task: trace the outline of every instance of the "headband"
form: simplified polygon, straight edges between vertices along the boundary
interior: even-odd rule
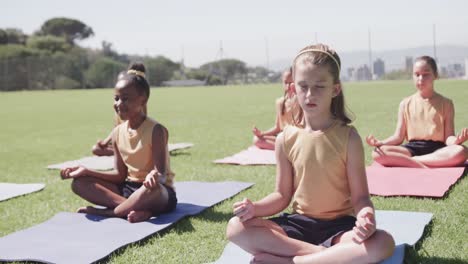
[[[340,65],[337,59],[330,53],[326,51],[318,49],[307,49],[300,52],[295,56],[294,61],[301,55],[307,52],[318,52],[323,53],[329,56],[329,57],[333,59],[333,60],[336,64],[338,68],[338,72],[340,72]]]
[[[145,74],[144,72],[132,69],[130,70],[129,71],[128,69],[127,74],[134,74],[142,77],[145,78]]]

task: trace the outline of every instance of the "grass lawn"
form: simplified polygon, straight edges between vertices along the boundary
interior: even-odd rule
[[[272,126],[274,119],[274,99],[283,93],[279,85],[270,85],[153,89],[149,103],[149,115],[164,124],[170,130],[170,142],[193,142],[196,146],[171,157],[171,166],[175,172],[177,181],[218,181],[231,180],[255,182],[253,187],[197,216],[186,218],[164,232],[155,235],[141,243],[133,244],[112,254],[108,260],[112,263],[204,263],[217,260],[227,242],[224,235],[227,222],[232,215],[232,202],[248,197],[254,200],[262,198],[274,188],[275,166],[252,166],[248,167],[212,164],[212,160],[234,154],[250,145],[252,137],[251,129],[254,124],[263,130]],[[97,139],[107,136],[113,124],[113,91],[109,89],[92,90],[36,91],[0,93],[0,182],[32,183],[39,182],[46,183],[46,188],[40,192],[0,202],[0,237],[32,226],[47,220],[62,210],[72,212],[86,203],[71,192],[70,181],[62,181],[57,172],[45,169],[47,165],[90,155],[90,149]],[[422,239],[414,249],[407,250],[406,263],[464,263],[468,262],[467,223],[468,180],[466,174],[443,199],[415,198],[400,197],[394,198],[371,197],[377,209],[432,212],[434,216]],[[371,132],[380,139],[394,133],[399,101],[415,91],[410,81],[345,83],[345,95],[348,105],[357,118],[354,123],[363,138]],[[455,119],[456,131],[468,125],[468,81],[439,80],[436,84],[437,91],[454,100],[456,114]],[[369,147],[365,146],[367,165],[371,162]]]

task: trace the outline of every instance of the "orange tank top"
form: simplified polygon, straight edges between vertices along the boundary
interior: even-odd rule
[[[341,216],[348,215],[354,215],[354,211],[351,203],[351,195],[346,171],[347,153],[347,148],[350,131],[354,127],[347,125],[343,125],[340,121],[336,121],[331,127],[321,132],[309,132],[300,127],[288,126],[283,130],[285,155],[292,164],[294,171],[294,183],[293,208],[295,212],[311,217],[319,219],[335,219]]]
[[[128,121],[125,121],[114,129],[115,138],[118,149],[123,160],[128,169],[128,175],[127,177],[129,181],[142,182],[144,181],[147,174],[154,169],[154,165],[152,147],[152,135],[154,126],[159,122],[147,117],[137,130],[130,133],[128,129]],[[163,177],[160,177],[160,183],[173,187],[173,179],[175,175],[170,168],[169,153],[166,141],[166,172],[160,171]]]
[[[406,125],[406,138],[408,141],[413,140],[428,140],[444,142],[449,135],[445,135],[445,126],[447,111],[453,111],[454,107],[451,100],[435,92],[431,98],[427,99],[423,98],[417,93],[408,97],[403,100],[404,114],[404,121]]]

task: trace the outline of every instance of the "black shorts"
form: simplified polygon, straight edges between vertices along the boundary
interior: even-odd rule
[[[428,140],[412,140],[402,146],[406,148],[407,148],[409,152],[410,152],[412,156],[419,156],[428,154],[446,146],[444,142]]]
[[[138,182],[126,181],[120,185],[119,188],[122,196],[126,198],[127,198],[142,186],[143,184],[142,182]],[[166,190],[168,194],[168,203],[165,209],[160,212],[162,213],[166,213],[172,211],[176,208],[177,202],[177,197],[174,189],[164,184],[161,184]]]
[[[286,233],[289,237],[312,244],[328,247],[332,246],[332,241],[334,237],[350,230],[352,230],[355,225],[356,219],[354,216],[345,216],[332,220],[320,220],[297,214],[282,213],[280,216],[268,219],[279,225]]]

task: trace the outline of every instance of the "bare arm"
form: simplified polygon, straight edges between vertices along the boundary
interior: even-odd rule
[[[360,211],[363,207],[373,207],[373,206],[370,200],[366,175],[365,168],[364,156],[364,152],[360,137],[357,131],[354,128],[350,133],[348,145],[347,164],[347,169],[348,181],[350,186],[351,196],[351,202],[356,213]]]
[[[281,131],[280,124],[281,106],[281,103],[277,102],[275,104],[276,114],[275,121],[275,125],[271,128],[269,130],[263,131],[258,130],[258,134],[254,132],[254,133],[257,137],[270,136],[274,136],[278,135]]]
[[[371,236],[375,231],[376,227],[374,207],[370,199],[365,168],[364,157],[364,152],[362,142],[360,137],[356,130],[352,129],[350,133],[348,145],[347,162],[347,168],[346,166],[348,180],[351,194],[351,200],[357,219],[356,226],[353,230],[355,234],[354,239],[359,243]]]
[[[112,133],[112,142],[115,151],[114,156],[114,170],[108,171],[100,171],[88,169],[82,166],[66,168],[61,170],[60,174],[63,179],[75,178],[85,176],[92,177],[104,180],[113,183],[120,183],[126,180],[128,172],[127,168],[122,159],[115,139],[115,128]]]
[[[452,102],[451,102],[445,114],[444,130],[444,134],[446,138],[446,142],[445,140],[446,145],[452,145],[456,144],[457,137],[455,136],[454,127],[454,107]]]
[[[156,124],[153,128],[152,135],[152,149],[153,163],[154,167],[152,171],[147,174],[143,183],[146,188],[152,189],[157,187],[160,181],[165,182],[165,178],[167,175],[168,170],[166,162],[168,153],[166,152],[168,141],[168,133],[167,129],[160,124]]]
[[[276,141],[275,146],[275,153],[277,162],[276,175],[276,184],[275,191],[268,195],[264,198],[259,201],[254,202],[255,210],[255,216],[257,217],[268,216],[273,215],[285,209],[289,204],[291,200],[293,193],[293,170],[292,165],[286,156],[283,144],[283,134],[281,133]]]
[[[110,142],[111,144],[113,132],[111,131],[107,137],[99,142],[103,145],[101,146],[107,146]]]
[[[292,165],[286,157],[283,146],[283,134],[280,132],[275,144],[275,150],[277,162],[277,170],[275,191],[271,193],[259,201],[252,203],[249,199],[245,199],[241,202],[237,202],[233,205],[235,214],[239,217],[242,222],[255,217],[271,216],[283,210],[288,206],[291,200],[293,192],[293,172]]]
[[[128,175],[128,169],[122,159],[117,143],[116,138],[117,130],[118,129],[114,128],[110,135],[114,150],[114,170],[106,172],[104,171],[100,171],[88,170],[87,175],[93,177],[105,180],[111,182],[115,183],[119,183],[124,181]]]
[[[405,138],[406,134],[407,127],[404,118],[404,101],[402,101],[399,106],[398,116],[396,129],[393,135],[383,140],[379,140],[374,137],[373,135],[369,135],[366,139],[367,143],[372,146],[379,147],[377,146],[388,145],[398,145],[402,144]]]
[[[114,151],[114,170],[106,172],[102,171],[88,170],[86,175],[93,177],[105,180],[110,182],[117,183],[124,182],[128,174],[128,170],[127,167],[123,161],[121,156],[120,151],[116,142],[116,137],[117,129],[114,128],[110,134],[110,137],[113,145]]]
[[[165,174],[167,169],[166,166],[167,154],[166,147],[168,143],[168,137],[169,137],[167,129],[160,124],[154,125],[152,136],[152,150],[154,166],[154,169],[163,174]]]

